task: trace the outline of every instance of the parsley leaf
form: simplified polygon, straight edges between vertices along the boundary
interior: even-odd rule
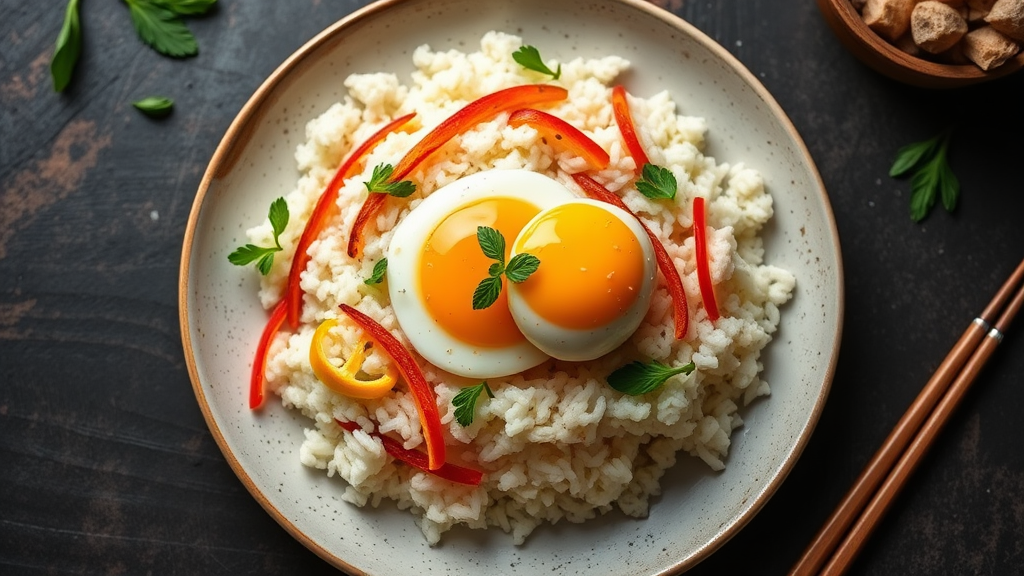
[[[913,172],[911,183],[910,217],[916,222],[923,220],[935,205],[936,201],[940,198],[945,209],[950,213],[954,210],[960,194],[960,184],[948,163],[948,153],[951,131],[947,130],[932,138],[907,145],[898,150],[896,159],[889,172],[891,177],[901,177]]]
[[[612,372],[607,379],[609,386],[618,391],[630,395],[640,395],[659,388],[668,378],[678,374],[690,374],[695,368],[693,361],[681,367],[671,367],[656,361],[652,361],[646,364],[638,361],[634,361]]]
[[[129,8],[132,21],[141,40],[161,54],[172,57],[185,57],[198,55],[198,45],[193,35],[175,12],[166,7],[164,3],[153,0],[125,0]]]
[[[469,426],[473,421],[475,414],[475,405],[481,393],[485,391],[490,398],[494,398],[494,394],[484,380],[478,385],[464,388],[452,399],[452,404],[455,408],[455,417],[459,424],[464,427]]]
[[[380,284],[383,281],[387,268],[388,263],[387,258],[383,258],[375,263],[370,277],[363,282],[368,285]]]
[[[642,168],[642,179],[636,183],[637,190],[647,197],[653,199],[674,199],[678,187],[676,178],[672,172],[668,169],[651,163],[647,163]]]
[[[416,189],[415,185],[411,181],[405,180],[397,182],[389,182],[394,169],[390,164],[381,164],[374,167],[370,181],[364,183],[368,191],[372,193],[384,193],[401,198],[407,197],[413,193]]]
[[[523,282],[539,268],[540,261],[536,256],[526,253],[516,255],[511,258],[507,266],[504,261],[505,247],[505,240],[500,232],[492,228],[484,226],[477,226],[477,240],[485,256],[496,261],[489,266],[488,277],[480,281],[473,293],[473,309],[477,310],[486,308],[492,305],[500,295],[502,287],[501,277],[503,273],[511,282],[518,283]]]
[[[557,70],[553,71],[543,62],[537,48],[525,44],[512,54],[513,59],[522,66],[527,69],[535,71],[551,76],[554,80],[558,80],[561,72],[561,67],[559,63]]]
[[[172,111],[174,102],[169,98],[157,96],[150,96],[133,102],[133,106],[149,116],[154,117],[160,117],[168,115]]]
[[[60,92],[64,90],[70,82],[74,68],[80,55],[82,42],[79,12],[79,0],[69,0],[65,13],[65,18],[56,42],[55,51],[51,61],[51,74],[55,91]]]
[[[275,244],[273,247],[262,247],[251,244],[247,244],[238,248],[228,256],[228,260],[233,264],[241,266],[247,265],[255,261],[259,272],[263,275],[269,274],[273,263],[275,253],[283,249],[280,244],[279,237],[286,227],[289,219],[289,213],[286,201],[283,197],[279,197],[271,204],[268,217],[272,227]]]

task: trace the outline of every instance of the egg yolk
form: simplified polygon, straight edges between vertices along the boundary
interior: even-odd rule
[[[524,342],[525,338],[516,326],[508,307],[505,285],[508,279],[502,278],[503,288],[497,300],[487,308],[476,310],[472,309],[473,293],[480,281],[488,277],[489,267],[495,262],[484,255],[477,239],[477,226],[487,226],[499,231],[506,240],[505,258],[507,263],[512,241],[523,227],[541,210],[531,203],[511,197],[492,197],[465,206],[449,214],[433,231],[427,241],[419,265],[420,294],[425,308],[434,320],[452,336],[467,344],[485,347],[504,347]]]
[[[539,258],[540,265],[537,271],[516,287],[523,299],[538,315],[556,325],[571,329],[591,329],[603,326],[625,314],[639,296],[644,276],[644,255],[641,244],[632,230],[618,217],[599,206],[583,203],[568,203],[551,209],[524,229],[515,244],[516,253],[528,252]]]

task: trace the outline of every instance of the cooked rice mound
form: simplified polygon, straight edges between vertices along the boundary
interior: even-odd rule
[[[637,126],[652,163],[671,168],[681,186],[675,199],[653,201],[639,194],[633,184],[636,167],[625,149],[610,106],[611,84],[630,64],[618,56],[564,62],[558,81],[525,69],[511,59],[522,39],[493,31],[483,37],[478,53],[416,49],[411,85],[403,85],[394,73],[354,74],[344,81],[349,95],[306,125],[306,141],[295,152],[301,178],[286,198],[292,222],[280,238],[284,251],[263,281],[260,298],[267,309],[281,298],[297,240],[315,203],[344,157],[386,122],[409,112],[417,112],[413,130],[391,134],[366,160],[363,174],[347,182],[339,194],[340,215],[310,248],[312,259],[300,282],[305,294],[301,328],[294,334],[283,330],[272,345],[267,371],[269,385],[286,406],[300,411],[312,421],[298,450],[302,464],[344,479],[343,499],[361,507],[391,500],[414,513],[427,540],[434,545],[449,528],[462,523],[470,528],[502,527],[518,545],[542,522],[581,522],[616,508],[633,517],[647,516],[650,496],[660,494],[659,480],[681,452],[700,458],[714,471],[724,469],[732,432],[742,424],[739,408],[770,392],[758,357],[778,327],[781,306],[791,297],[795,281],[790,272],[764,263],[760,231],[774,211],[760,173],[741,164],[723,164],[702,153],[707,126],[702,118],[680,115],[668,92],[629,100]],[[478,488],[452,483],[392,460],[379,440],[362,430],[380,429],[413,450],[423,443],[416,405],[404,382],[380,400],[354,400],[327,389],[313,374],[308,357],[313,332],[322,319],[340,316],[339,305],[346,302],[368,314],[408,345],[389,304],[386,286],[363,284],[388,245],[393,227],[432,190],[481,170],[523,168],[545,174],[583,195],[569,175],[587,168],[583,161],[547,145],[531,127],[510,128],[504,114],[456,138],[411,174],[418,191],[407,199],[389,199],[369,228],[363,259],[348,258],[345,245],[374,165],[395,163],[428,130],[471,101],[503,88],[540,81],[568,88],[568,101],[543,108],[578,127],[611,154],[608,169],[590,174],[624,200],[662,240],[680,272],[692,317],[686,339],[674,340],[671,297],[660,278],[650,309],[637,332],[616,351],[588,363],[550,361],[516,376],[487,380],[496,398],[478,401],[474,423],[464,428],[455,421],[451,399],[464,386],[478,383],[440,371],[413,353],[434,389],[447,439],[449,462],[482,470],[485,476]],[[635,398],[615,391],[604,380],[611,371],[633,360],[651,359],[675,366],[695,362],[695,372],[672,377],[657,390]],[[702,308],[695,265],[691,205],[697,195],[708,198],[709,253],[722,316],[713,326]],[[356,345],[360,331],[343,317],[335,330],[337,358]],[[272,227],[266,222],[248,231],[251,242],[271,245]],[[352,433],[339,428],[334,419],[357,422],[364,428]],[[388,359],[372,354],[364,366],[370,374]]]

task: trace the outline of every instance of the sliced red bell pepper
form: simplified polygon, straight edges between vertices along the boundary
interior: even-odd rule
[[[585,160],[593,170],[602,170],[606,168],[610,160],[608,153],[589,137],[581,131],[561,118],[539,110],[526,108],[517,110],[510,115],[508,122],[512,127],[518,127],[524,124],[529,124],[548,139],[548,143],[554,146],[556,141],[561,147],[566,148]]]
[[[416,113],[410,113],[393,120],[378,130],[352,152],[340,166],[320,197],[309,219],[297,244],[289,274],[284,297],[288,302],[288,322],[293,329],[298,327],[302,304],[302,291],[300,285],[300,277],[310,261],[309,246],[318,238],[326,223],[337,208],[337,200],[339,192],[345,181],[358,173],[360,161],[389,134],[399,129],[406,124],[414,117]]]
[[[628,208],[621,198],[587,175],[582,173],[571,175],[575,181],[589,197],[619,207],[634,216],[648,234],[655,252],[657,264],[666,281],[673,303],[673,316],[675,327],[674,333],[676,339],[683,339],[688,329],[688,306],[685,292],[678,271],[664,246],[660,240],[634,212]]]
[[[382,348],[397,365],[400,372],[413,394],[419,413],[428,460],[427,466],[429,470],[434,471],[444,465],[446,446],[434,392],[410,353],[391,333],[373,319],[348,304],[340,304],[341,310],[360,326],[374,342]]]
[[[706,204],[704,198],[697,196],[693,201],[694,239],[696,266],[699,284],[703,303],[709,319],[714,323],[720,316],[710,272],[710,265],[707,247]]]
[[[478,124],[504,112],[549,102],[564,100],[569,94],[564,88],[542,84],[530,84],[504,89],[482,97],[470,103],[443,121],[412,147],[393,170],[390,181],[395,182],[403,180],[425,159],[457,135],[469,130]],[[382,206],[386,198],[383,194],[371,193],[363,204],[350,233],[348,248],[348,255],[353,258],[360,257],[365,243],[364,234],[365,226]]]
[[[274,308],[260,338],[255,355],[251,375],[250,384],[249,407],[254,410],[260,408],[264,402],[265,372],[269,349],[274,337],[281,328],[285,320],[286,314],[286,300],[281,300]]]
[[[635,127],[629,107],[626,89],[621,85],[613,86],[612,97],[613,115],[625,142],[626,146],[636,165],[636,172],[640,172],[644,165],[648,164],[649,160],[636,133]]]
[[[387,453],[397,460],[401,461],[420,470],[453,482],[476,486],[481,483],[483,475],[481,471],[445,462],[441,467],[435,470],[429,470],[427,456],[420,451],[405,449],[400,442],[373,429],[370,435],[380,439]],[[351,432],[361,428],[358,423],[336,420],[339,426]]]

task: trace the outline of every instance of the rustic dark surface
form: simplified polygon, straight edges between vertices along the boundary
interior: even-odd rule
[[[202,53],[189,60],[169,60],[139,45],[122,1],[85,0],[81,9],[86,46],[72,85],[65,95],[52,92],[48,67],[65,2],[0,0],[0,574],[332,574],[334,570],[294,540],[265,513],[232,473],[204,423],[189,382],[178,327],[177,276],[184,226],[205,165],[235,114],[267,75],[313,35],[366,2],[334,0],[222,0],[213,15],[189,21]],[[974,88],[937,92],[908,87],[879,76],[852,58],[827,28],[814,3],[755,0],[702,1],[662,0],[657,3],[688,20],[737,56],[773,93],[806,141],[830,194],[841,238],[846,277],[846,319],[839,367],[827,406],[805,453],[783,486],[744,530],[691,573],[695,574],[783,574],[794,561],[967,324],[1024,254],[1024,74]],[[1024,571],[1024,418],[1024,325],[1010,333],[849,573],[858,575],[1011,574]],[[964,190],[954,215],[938,209],[920,225],[908,219],[909,183],[886,176],[896,149],[957,124],[951,162]],[[173,116],[157,122],[140,115],[129,102],[150,94],[172,94],[178,102]]]

